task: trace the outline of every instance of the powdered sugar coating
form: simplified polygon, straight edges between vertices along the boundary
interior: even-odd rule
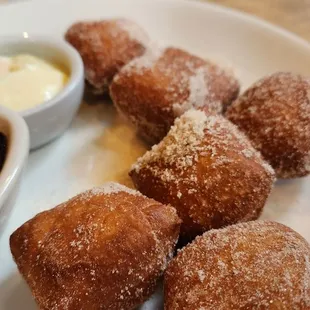
[[[190,110],[177,119],[168,134],[159,144],[154,146],[133,165],[130,174],[138,190],[146,195],[164,203],[168,203],[175,207],[183,221],[181,232],[186,237],[192,237],[209,229],[215,228],[242,221],[246,221],[257,218],[262,209],[269,194],[274,180],[274,173],[271,167],[263,161],[259,153],[255,151],[248,140],[232,123],[217,115],[209,115],[199,110]]]
[[[54,310],[85,309],[108,309],[112,310],[127,309],[132,309],[140,304],[152,294],[158,280],[172,255],[174,247],[178,237],[180,222],[174,209],[137,194],[133,191],[113,183],[109,183],[101,188],[97,188],[77,196],[53,209],[41,213],[23,225],[13,233],[10,239],[11,251],[20,271],[31,288],[34,297],[40,308]]]
[[[223,106],[229,104],[237,95],[239,90],[239,86],[238,82],[231,73],[198,57],[176,48],[169,47],[167,48],[153,48],[148,50],[144,56],[135,59],[122,69],[114,79],[110,88],[111,96],[117,108],[133,122],[137,127],[140,134],[152,143],[157,142],[165,135],[172,125],[175,118],[192,108],[203,109],[217,113],[222,111]],[[153,131],[149,128],[159,127]]]
[[[102,185],[103,186],[93,188],[87,191],[80,195],[81,199],[84,199],[91,198],[94,196],[116,194],[120,192],[125,192],[131,195],[141,195],[141,193],[137,191],[115,182],[107,182]]]
[[[113,77],[119,70],[124,65],[134,58],[143,54],[148,43],[148,37],[144,30],[135,23],[126,19],[111,19],[107,20],[90,22],[86,21],[74,24],[69,28],[65,35],[67,41],[73,45],[79,52],[83,60],[85,68],[85,77],[89,85],[93,87],[94,92],[98,93],[105,92]]]
[[[138,25],[130,20],[122,18],[117,20],[117,25],[121,27],[124,31],[126,31],[129,36],[130,39],[134,41],[139,42],[145,46],[148,46],[150,40],[148,36],[142,28]]]
[[[193,243],[182,249],[169,265],[165,275],[165,310],[202,309],[208,310],[215,309],[219,310],[236,309],[272,309],[285,310],[310,308],[310,248],[308,243],[296,232],[285,226],[274,222],[264,221],[256,221],[231,226],[220,230],[212,230],[197,238]]]
[[[193,75],[189,79],[188,85],[189,91],[189,95],[187,99],[181,103],[174,103],[172,107],[175,116],[179,116],[189,110],[193,108],[204,108],[205,104],[205,99],[210,96],[210,91],[209,78],[204,67],[200,67],[195,70]],[[209,104],[211,110],[217,112],[221,112],[222,108],[222,105],[220,101],[212,99]]]
[[[148,46],[144,54],[132,60],[126,65],[122,68],[122,73],[126,72],[130,74],[131,70],[142,70],[138,73],[142,75],[143,75],[144,70],[151,69],[154,65],[162,56],[164,52],[164,50],[162,47],[158,45],[154,42],[148,44]],[[114,81],[117,82],[120,77],[118,74],[116,77],[115,75]]]
[[[260,151],[265,159],[272,165],[276,172],[278,177],[283,178],[301,177],[310,174],[310,100],[309,96],[310,88],[310,79],[292,73],[284,72],[279,72],[263,78],[252,86],[229,107],[227,111],[226,116],[240,128],[249,137],[252,142],[254,147]]]

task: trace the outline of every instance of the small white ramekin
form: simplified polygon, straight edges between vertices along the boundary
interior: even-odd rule
[[[51,141],[59,136],[68,128],[78,109],[82,100],[84,88],[84,69],[82,60],[78,52],[63,39],[59,39],[36,36],[24,33],[23,34],[11,37],[0,37],[0,55],[7,56],[25,53],[39,57],[58,65],[65,69],[69,75],[69,79],[67,84],[61,92],[53,98],[33,108],[20,112],[28,125],[30,136],[30,148],[33,149],[41,146]]]
[[[27,159],[29,151],[29,134],[27,126],[24,120],[18,113],[0,106],[0,131],[6,136],[8,144],[4,164],[0,173],[0,235],[12,209],[21,176],[22,171]]]

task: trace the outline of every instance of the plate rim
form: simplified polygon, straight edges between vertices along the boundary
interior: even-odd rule
[[[163,6],[171,4],[181,6],[190,6],[204,10],[208,10],[231,16],[262,29],[270,31],[277,35],[305,48],[310,50],[310,42],[296,33],[281,26],[257,16],[237,9],[224,6],[219,4],[201,0],[114,0],[113,2],[114,6],[116,2],[121,3],[130,3],[141,4],[141,6],[147,6],[148,4],[155,5],[159,4]],[[61,4],[63,0],[22,0],[19,2],[11,2],[0,5],[0,15],[5,14],[5,12],[11,10],[11,11],[20,10],[23,8],[32,7],[38,4],[46,6],[51,5],[56,6]],[[81,2],[105,3],[110,3],[109,0],[67,0],[66,5],[72,4],[76,6]]]

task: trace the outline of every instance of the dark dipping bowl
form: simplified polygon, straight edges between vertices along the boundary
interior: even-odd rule
[[[5,156],[6,158],[7,149],[8,145],[7,144],[7,139],[4,133],[1,132],[0,135],[0,173],[4,164]]]
[[[13,208],[14,203],[23,168],[27,159],[29,151],[29,134],[27,126],[24,120],[18,113],[4,107],[0,106],[0,235],[2,232],[5,224]]]

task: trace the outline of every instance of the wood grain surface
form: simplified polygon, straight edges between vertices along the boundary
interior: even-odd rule
[[[268,21],[274,24],[276,24],[293,32],[307,40],[310,41],[310,0],[199,0],[205,2],[210,2],[233,8],[255,15]]]

